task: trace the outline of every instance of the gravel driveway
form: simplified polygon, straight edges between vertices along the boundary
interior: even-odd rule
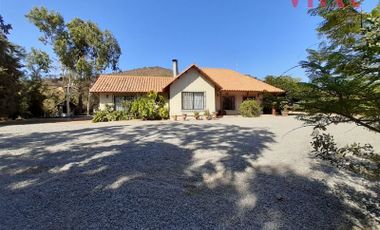
[[[86,121],[58,123],[0,126],[0,229],[90,229],[162,228],[169,229],[198,228],[291,229],[345,229],[368,224],[371,210],[380,206],[358,206],[358,199],[379,200],[379,184],[338,171],[310,157],[311,128],[299,128],[303,124],[291,117],[264,117],[252,119],[229,117],[214,121],[197,121],[177,122],[165,121],[149,122],[135,121],[92,124]],[[373,144],[376,150],[380,153],[380,136],[352,125],[341,125],[330,128],[340,144],[346,144],[354,141]]]

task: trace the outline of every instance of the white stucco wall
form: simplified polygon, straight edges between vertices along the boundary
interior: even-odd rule
[[[205,110],[209,110],[211,113],[216,112],[215,88],[214,85],[205,78],[197,71],[195,69],[191,69],[174,82],[172,84],[170,87],[170,98],[169,102],[170,110],[170,116],[176,115],[180,115],[184,114],[193,115],[193,111],[186,111],[182,110],[182,97],[181,92],[205,92]],[[198,111],[203,112],[204,111]]]
[[[99,110],[103,110],[105,109],[107,104],[111,106],[115,105],[114,104],[113,95],[111,94],[100,94],[99,97]]]

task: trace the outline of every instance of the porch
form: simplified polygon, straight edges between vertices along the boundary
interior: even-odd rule
[[[224,115],[239,115],[239,108],[242,102],[246,100],[252,99],[257,101],[256,102],[261,106],[262,105],[263,97],[263,93],[261,92],[238,91],[237,91],[221,91],[216,94],[216,110],[219,114]],[[272,114],[272,112],[271,108],[263,108],[263,113],[266,114]]]

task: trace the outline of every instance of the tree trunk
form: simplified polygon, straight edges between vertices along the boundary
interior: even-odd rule
[[[68,75],[68,81],[67,90],[66,97],[67,95],[66,102],[67,109],[66,113],[67,111],[67,116],[71,117],[70,116],[70,93],[71,81],[71,77],[69,73]]]
[[[88,91],[87,103],[87,109],[86,107],[87,111],[86,110],[88,116],[89,115],[90,115],[91,102],[91,98],[92,94],[91,94],[90,90],[92,86],[95,82],[91,77],[89,80],[88,89],[87,93]],[[97,75],[98,74],[94,75],[97,76]]]
[[[77,85],[78,88],[77,89],[79,94],[78,95],[78,105],[76,111],[80,114],[82,114],[83,110],[83,95],[84,95],[83,91],[84,87],[83,88],[83,83],[81,80]]]
[[[88,94],[86,108],[87,115],[90,115],[90,111],[91,99],[91,95],[90,90],[91,84],[90,87],[88,89]]]

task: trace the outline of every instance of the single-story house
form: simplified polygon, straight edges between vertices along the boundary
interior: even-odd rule
[[[253,99],[261,103],[264,93],[279,94],[285,93],[284,91],[252,77],[245,75],[233,70],[218,68],[201,68],[196,65],[192,65],[185,69],[182,73],[178,73],[178,64],[177,60],[173,60],[173,76],[138,76],[124,75],[119,73],[113,74],[100,75],[91,89],[91,93],[99,95],[99,109],[105,109],[106,105],[111,105],[117,110],[122,109],[122,101],[152,91],[165,95],[168,99],[169,105],[170,116],[186,114],[191,114],[196,111],[201,112],[208,110],[210,113],[217,112],[229,115],[239,114],[239,106],[244,100]]]

